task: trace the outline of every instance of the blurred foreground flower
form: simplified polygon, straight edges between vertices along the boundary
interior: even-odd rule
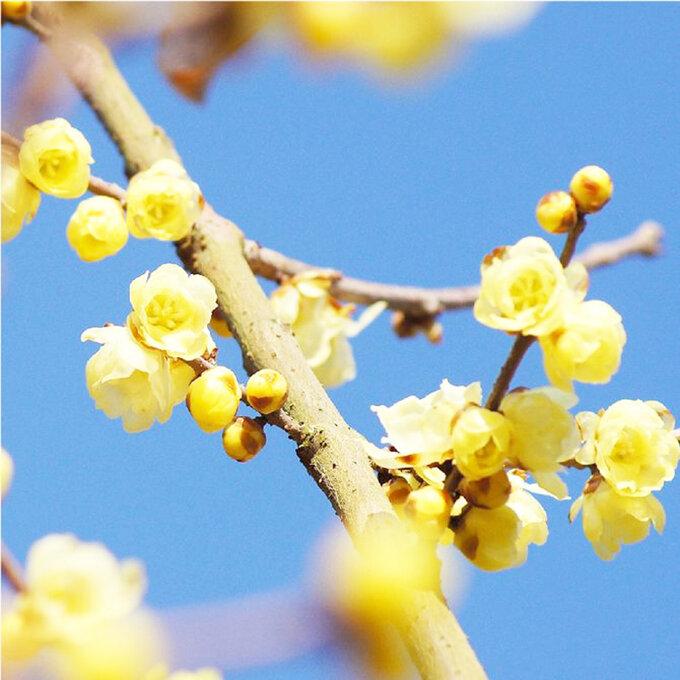
[[[2,145],[2,243],[6,242],[16,237],[23,228],[24,224],[31,222],[39,207],[41,199],[40,193],[36,187],[27,180],[19,170],[18,152],[13,148],[7,145]]]

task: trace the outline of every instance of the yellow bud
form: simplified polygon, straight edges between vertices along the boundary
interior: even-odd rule
[[[11,485],[14,469],[13,461],[9,453],[4,448],[0,448],[0,482],[1,496],[4,498]]]
[[[246,387],[246,398],[251,407],[263,414],[269,414],[281,408],[286,401],[288,390],[287,382],[283,375],[277,371],[272,369],[262,369],[251,376],[248,381]]]
[[[91,147],[81,132],[73,127],[65,119],[57,118],[31,126],[24,131],[24,139],[19,152],[19,161],[22,174],[42,192],[61,198],[77,198],[86,192],[90,178]]]
[[[32,3],[28,1],[2,1],[2,15],[3,19],[13,20],[17,21],[23,19],[31,13]]]
[[[463,496],[471,505],[488,509],[493,509],[501,506],[505,504],[511,492],[511,485],[508,477],[505,471],[502,470],[490,476],[477,480],[463,479],[459,487],[459,490]]]
[[[446,528],[450,517],[453,502],[449,492],[427,485],[412,491],[409,495],[404,509],[407,517],[424,530],[439,534]]]
[[[128,232],[122,207],[119,201],[111,197],[95,196],[84,200],[79,205],[68,223],[66,234],[69,244],[83,261],[90,262],[99,261],[120,251],[128,241]]]
[[[382,487],[390,503],[396,508],[402,508],[407,501],[411,492],[411,487],[405,478],[397,477],[382,485]]]
[[[611,198],[613,191],[613,182],[605,170],[597,166],[586,166],[578,171],[573,177],[570,184],[570,191],[580,211],[586,213],[598,212]]]
[[[241,396],[241,391],[235,374],[227,368],[218,366],[204,372],[191,383],[186,400],[187,406],[191,414],[201,429],[206,432],[215,432],[224,428],[232,422],[237,412]]]
[[[233,337],[233,336],[228,326],[226,321],[223,316],[213,313],[211,320],[209,324],[212,329],[220,336],[225,338],[229,338]]]
[[[241,416],[235,419],[233,423],[225,428],[222,437],[224,450],[231,458],[239,462],[246,462],[254,457],[264,446],[266,442],[266,437],[264,433],[263,428],[257,421],[251,418]]]
[[[36,214],[41,200],[40,193],[19,171],[18,151],[8,146],[2,146],[2,242],[6,242],[17,236],[23,228],[24,224],[30,222]]]
[[[574,228],[578,217],[576,203],[571,195],[563,191],[554,191],[545,195],[540,199],[536,208],[536,218],[540,226],[546,231],[554,234],[567,232]]]

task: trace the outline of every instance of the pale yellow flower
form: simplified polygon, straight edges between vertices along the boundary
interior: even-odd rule
[[[197,358],[205,353],[211,341],[208,327],[213,310],[217,304],[215,288],[207,278],[197,274],[189,275],[179,265],[165,263],[150,274],[147,272],[133,280],[130,286],[130,300],[133,310],[128,319],[128,324],[143,343],[150,347],[162,350],[172,357],[189,360]]]
[[[423,398],[409,396],[390,406],[372,406],[386,432],[382,442],[392,447],[397,451],[382,451],[372,456],[377,464],[386,468],[417,467],[441,462],[453,457],[452,442],[452,435],[454,420],[467,405],[480,403],[482,395],[480,383],[476,382],[466,386],[454,386],[444,379],[439,389]]]
[[[523,487],[516,475],[510,475],[512,490],[505,504],[492,509],[470,506],[461,498],[454,508],[454,516],[458,514],[459,518],[454,530],[454,543],[465,556],[479,568],[489,571],[495,571],[519,566],[526,561],[530,544],[544,545],[548,535],[547,516],[541,504],[529,493]]]
[[[271,300],[276,315],[284,323],[289,325],[308,363],[321,383],[328,387],[336,387],[356,377],[356,367],[349,339],[355,336],[368,326],[385,307],[384,302],[376,303],[368,307],[357,320],[352,320],[353,305],[341,305],[330,294],[330,279],[319,272],[309,272],[292,278],[272,293]]]
[[[452,434],[452,442],[456,465],[459,471],[467,478],[471,480],[476,480],[488,477],[501,470],[507,457],[510,441],[510,426],[502,414],[480,407],[472,406],[465,409],[455,421]]]
[[[166,159],[155,162],[148,170],[140,172],[133,176],[129,183],[126,198],[127,222],[130,233],[137,238],[155,238],[160,240],[175,241],[185,237],[199,218],[204,202],[198,185],[192,181],[182,166],[175,161]]]
[[[520,467],[532,473],[539,485],[559,498],[565,498],[568,493],[566,486],[558,477],[556,473],[561,469],[560,463],[572,457],[579,442],[579,434],[573,416],[566,410],[576,404],[576,398],[572,395],[550,387],[512,392],[501,401],[500,410],[505,416],[511,428],[510,458]]]
[[[528,335],[541,336],[556,330],[562,323],[566,309],[575,300],[581,300],[586,294],[588,282],[587,272],[581,263],[575,262],[564,269],[548,243],[541,238],[527,237],[512,246],[497,248],[484,258],[481,268],[481,288],[479,297],[474,306],[474,315],[479,322],[491,328]]]
[[[2,243],[6,242],[16,237],[20,232],[25,224],[31,222],[39,207],[41,198],[40,193],[23,175],[19,170],[17,151],[7,145],[2,145]]]
[[[602,475],[619,495],[640,497],[649,495],[652,491],[661,489],[664,483],[673,479],[680,455],[680,444],[673,433],[674,419],[664,405],[658,402],[635,400],[620,400],[599,414],[585,412],[578,414],[578,421],[584,443],[575,455],[576,460],[585,465],[595,464]]]
[[[548,335],[541,336],[539,340],[543,353],[544,366],[546,374],[552,384],[561,389],[573,391],[572,380],[587,383],[607,383],[619,367],[626,336],[619,314],[605,302],[593,300],[572,305],[566,312],[562,327]]]
[[[93,161],[91,154],[91,147],[81,132],[74,128],[65,119],[57,118],[31,126],[24,131],[24,139],[19,152],[19,161],[22,174],[42,192],[61,198],[77,198],[86,192],[90,178],[90,165]]]
[[[81,201],[71,218],[67,226],[66,234],[69,244],[83,261],[90,262],[98,261],[119,252],[125,245],[128,239],[128,232],[122,207],[118,200],[104,196],[95,196]]]
[[[1,497],[4,498],[8,491],[11,485],[14,471],[14,464],[11,456],[4,448],[0,448],[0,481]]]
[[[600,482],[593,491],[589,489],[574,502],[570,510],[570,521],[574,520],[580,510],[583,509],[583,527],[586,538],[590,541],[596,553],[601,559],[610,560],[618,553],[622,544],[636,543],[647,537],[651,524],[659,534],[663,531],[665,523],[665,513],[660,501],[651,494],[643,497],[625,496],[620,495],[605,481],[600,478]]]
[[[86,367],[86,381],[88,390],[98,409],[102,410],[110,418],[122,418],[124,429],[128,432],[137,432],[150,428],[155,420],[162,423],[169,419],[174,406],[184,400],[195,373],[185,362],[171,359],[161,352],[150,349],[136,341],[128,327],[109,326],[102,328],[93,328],[83,331],[81,341],[93,341],[103,345],[88,361]]]

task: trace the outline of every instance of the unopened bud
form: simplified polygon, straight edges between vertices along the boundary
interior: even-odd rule
[[[215,432],[226,427],[234,418],[238,409],[241,393],[237,378],[233,372],[226,367],[218,366],[206,371],[193,381],[190,385],[186,401],[187,407],[200,428],[206,432]]]
[[[570,191],[580,211],[586,213],[598,212],[611,198],[613,191],[613,182],[605,170],[597,166],[586,166],[578,171],[573,177],[570,184]]]
[[[239,462],[245,462],[250,460],[257,455],[264,446],[266,442],[266,438],[262,425],[254,419],[242,416],[235,419],[233,423],[226,427],[223,433],[222,438],[224,450],[231,458]]]
[[[440,533],[447,527],[450,516],[452,505],[452,498],[447,491],[438,489],[428,485],[410,492],[404,508],[406,516],[421,528],[429,532]]]
[[[536,218],[539,224],[545,231],[555,234],[568,232],[575,227],[578,217],[576,204],[573,197],[565,191],[553,191],[543,196],[539,201],[536,208]]]
[[[262,369],[251,376],[248,381],[246,387],[246,398],[251,407],[263,414],[269,414],[281,408],[286,401],[288,390],[288,385],[286,380],[282,374],[275,370],[271,369]]]
[[[443,335],[443,328],[436,315],[426,316],[414,316],[406,314],[403,311],[399,310],[392,315],[392,327],[396,335],[401,338],[411,338],[422,332],[430,343],[437,344],[441,342]]]
[[[230,330],[226,321],[222,315],[215,312],[213,312],[209,326],[220,336],[225,338],[229,338],[234,337]]]
[[[472,505],[488,509],[496,508],[505,504],[509,497],[511,490],[511,485],[506,472],[502,470],[488,477],[473,481],[467,479],[463,479],[459,487],[459,491],[468,502]]]
[[[19,21],[23,19],[30,14],[32,7],[32,3],[29,1],[2,1],[2,15],[3,19]]]

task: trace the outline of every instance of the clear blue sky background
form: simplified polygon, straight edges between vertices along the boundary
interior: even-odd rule
[[[610,170],[617,188],[611,205],[592,219],[582,243],[624,235],[649,217],[668,228],[663,259],[635,259],[593,275],[590,297],[604,299],[622,313],[629,338],[620,372],[608,386],[579,388],[582,408],[596,409],[624,397],[659,399],[680,414],[678,382],[679,272],[680,4],[578,4],[548,5],[525,30],[475,47],[458,66],[416,87],[388,88],[354,70],[323,74],[302,65],[291,53],[270,50],[222,71],[202,108],[181,100],[156,71],[151,42],[122,51],[119,65],[155,120],[168,130],[207,198],[255,239],[304,259],[380,280],[438,286],[476,282],[480,257],[494,246],[540,232],[532,219],[535,202],[545,191],[566,186],[576,168],[594,162]],[[219,437],[201,434],[180,406],[168,423],[133,437],[93,408],[83,381],[84,364],[95,348],[78,343],[83,328],[126,318],[129,280],[175,257],[169,245],[133,240],[119,256],[94,265],[82,264],[67,246],[63,231],[75,204],[45,197],[37,220],[3,250],[3,444],[15,457],[17,471],[3,521],[4,538],[22,558],[33,541],[48,532],[72,531],[87,540],[102,540],[118,554],[143,557],[150,575],[149,603],[159,607],[218,600],[300,583],[309,551],[332,512],[282,436],[273,435],[266,450],[249,465],[236,465],[222,454]],[[677,565],[680,552],[680,481],[659,494],[669,514],[666,534],[625,549],[612,564],[598,561],[578,526],[568,526],[566,504],[549,503],[551,537],[546,546],[532,550],[526,567],[499,574],[473,573],[459,616],[491,677],[504,679],[589,677],[627,679],[675,677],[679,665]],[[435,348],[423,340],[397,341],[385,315],[354,342],[359,378],[332,394],[349,422],[377,441],[382,433],[368,406],[431,391],[445,377],[460,383],[481,379],[487,391],[510,343],[506,336],[476,324],[468,311],[445,316],[445,343]],[[97,174],[123,182],[121,162],[87,107],[79,103],[68,117],[92,142]],[[339,671],[322,653],[277,668],[229,675],[233,678],[316,678]],[[11,97],[11,76],[28,40],[11,27],[3,30],[3,98]],[[535,349],[520,370],[519,381],[532,386],[545,382]],[[222,361],[241,371],[239,356],[229,342],[220,343]],[[576,495],[584,475],[570,471],[567,481]]]

